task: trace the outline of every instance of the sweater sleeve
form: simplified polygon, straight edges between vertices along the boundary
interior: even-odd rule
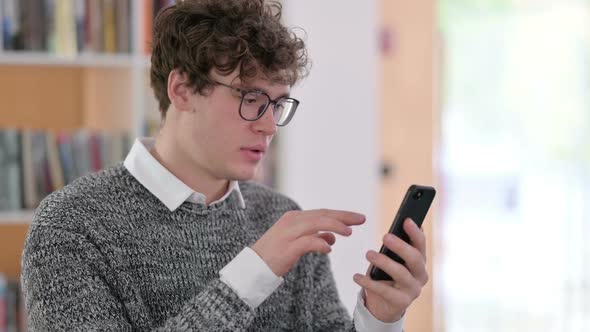
[[[346,331],[356,331],[354,323],[340,300],[335,281],[331,269],[328,255],[318,253],[308,254],[310,265],[307,269],[311,280],[311,287],[307,293],[313,300],[308,302],[310,307],[307,311],[311,313],[313,325],[313,331],[339,332]]]
[[[82,234],[50,223],[46,220],[36,218],[29,231],[22,258],[22,282],[30,331],[116,331],[149,330],[153,326],[143,310],[129,310],[141,300],[122,299],[108,282],[111,269],[99,250]],[[169,319],[155,331],[240,331],[246,329],[253,321],[255,312],[244,302],[225,284],[216,278],[182,307],[178,315]],[[141,326],[132,325],[132,321]]]

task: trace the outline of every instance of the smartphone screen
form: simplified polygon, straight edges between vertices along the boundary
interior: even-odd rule
[[[436,190],[432,187],[416,185],[412,185],[407,191],[399,209],[394,219],[390,228],[389,233],[396,235],[408,243],[410,243],[409,237],[403,229],[403,223],[407,218],[411,218],[420,228],[436,195]],[[391,277],[376,266],[371,266],[370,275],[373,280],[392,280]],[[397,262],[401,264],[405,264],[403,259],[383,245],[381,246],[380,253],[384,254]]]

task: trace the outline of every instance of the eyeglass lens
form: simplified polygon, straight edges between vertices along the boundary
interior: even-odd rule
[[[269,107],[270,99],[264,93],[248,92],[243,97],[240,111],[243,118],[250,120],[255,120],[261,117],[263,112]],[[290,119],[297,105],[293,100],[287,99],[281,99],[273,106],[273,116],[277,125],[282,125],[287,123]]]

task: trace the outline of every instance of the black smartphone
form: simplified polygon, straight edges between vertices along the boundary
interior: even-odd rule
[[[436,195],[436,190],[432,187],[416,185],[412,185],[408,189],[390,228],[389,233],[396,235],[408,243],[410,243],[409,237],[403,229],[403,223],[407,218],[411,218],[420,228]],[[374,280],[392,280],[391,277],[376,266],[372,266],[370,272],[370,277]],[[405,264],[403,259],[383,245],[379,252],[401,264]]]

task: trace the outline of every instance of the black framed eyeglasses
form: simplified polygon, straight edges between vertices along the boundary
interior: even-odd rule
[[[274,100],[270,98],[270,96],[264,92],[259,90],[246,90],[216,81],[213,81],[217,84],[228,88],[240,94],[241,98],[240,102],[239,111],[241,118],[247,121],[255,121],[261,118],[269,107],[271,104],[273,107],[273,117],[277,126],[285,126],[291,121],[300,102],[296,99],[288,97],[282,97]]]

